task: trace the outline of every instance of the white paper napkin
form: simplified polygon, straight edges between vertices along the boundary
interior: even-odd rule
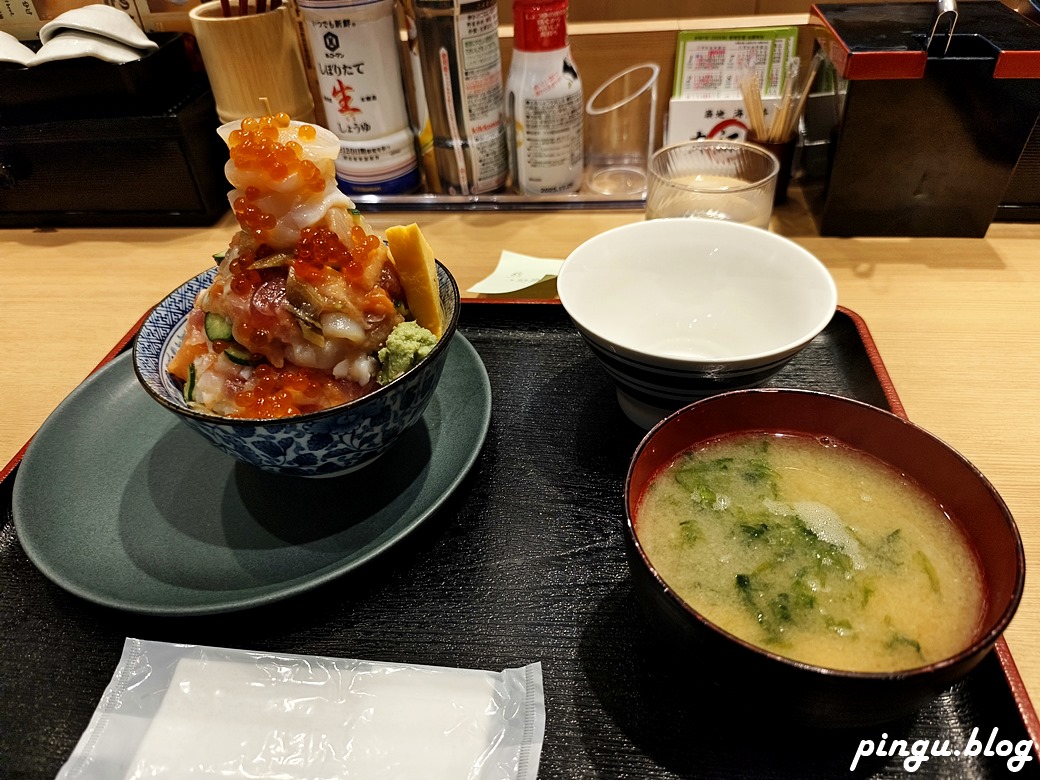
[[[314,656],[268,653],[127,639],[119,664],[85,732],[57,780],[150,780],[208,777],[270,780],[535,780],[546,719],[540,663],[500,672]]]
[[[485,294],[500,294],[514,292],[521,290],[548,279],[555,278],[563,264],[562,260],[534,257],[503,250],[495,270],[489,276],[469,288],[469,292]]]

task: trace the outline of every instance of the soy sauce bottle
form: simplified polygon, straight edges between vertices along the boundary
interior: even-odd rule
[[[424,89],[432,126],[434,154],[442,193],[467,195],[493,192],[505,185],[508,175],[508,157],[503,109],[503,86],[501,56],[498,39],[497,0],[414,0],[418,44]]]

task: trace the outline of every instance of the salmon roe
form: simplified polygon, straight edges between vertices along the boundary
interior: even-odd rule
[[[374,235],[367,234],[360,225],[354,225],[351,229],[351,237],[358,252],[366,256],[379,247],[380,242],[379,238]]]
[[[322,394],[322,387],[329,379],[317,369],[287,365],[279,370],[267,364],[261,364],[254,369],[253,380],[248,388],[235,393],[235,403],[240,409],[231,416],[242,418],[267,419],[283,418],[314,410]]]
[[[301,279],[319,284],[327,269],[331,269],[354,281],[358,280],[362,275],[369,256],[373,250],[379,246],[379,239],[375,236],[367,234],[362,227],[356,225],[351,228],[351,238],[354,244],[353,248],[347,247],[335,232],[325,226],[313,226],[302,229],[294,255],[294,270]]]
[[[265,192],[294,175],[299,176],[301,189],[319,193],[325,190],[325,179],[315,162],[303,158],[303,143],[312,141],[318,136],[314,126],[303,124],[296,129],[296,138],[281,142],[281,131],[290,126],[290,117],[283,112],[273,116],[243,119],[240,128],[231,132],[228,140],[231,160],[238,169],[259,174],[258,186],[250,187],[232,205],[240,226],[258,236],[275,227],[275,217],[261,208],[257,202]]]
[[[236,337],[242,345],[247,347],[254,353],[265,353],[275,342],[269,331],[264,327],[248,323],[243,323],[238,326],[236,333]]]
[[[254,254],[242,253],[229,263],[229,270],[232,275],[231,288],[233,292],[241,296],[249,295],[262,281],[262,276],[258,271],[250,267],[255,258]]]

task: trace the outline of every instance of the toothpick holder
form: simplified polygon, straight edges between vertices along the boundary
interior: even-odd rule
[[[794,155],[798,136],[794,135],[784,141],[777,142],[760,140],[750,128],[747,133],[746,140],[772,153],[778,160],[780,164],[774,197],[774,206],[786,202],[788,193],[788,189],[792,176],[792,171]]]
[[[314,106],[289,8],[283,5],[273,10],[225,17],[218,0],[195,7],[189,14],[191,23],[216,102],[217,112],[221,122],[236,121],[249,116],[257,116],[265,112],[261,99],[266,98],[272,112],[285,112],[293,119],[314,122]]]

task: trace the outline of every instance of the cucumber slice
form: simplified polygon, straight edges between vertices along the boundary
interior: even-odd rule
[[[205,316],[205,330],[207,337],[210,341],[223,340],[233,340],[232,323],[229,318],[217,313],[207,312]]]
[[[237,344],[232,344],[224,349],[223,354],[235,364],[250,366],[257,365],[264,361],[261,357],[252,353],[248,350]]]
[[[193,399],[196,382],[196,371],[193,363],[188,365],[188,376],[183,389],[183,396],[185,401],[191,403]]]

